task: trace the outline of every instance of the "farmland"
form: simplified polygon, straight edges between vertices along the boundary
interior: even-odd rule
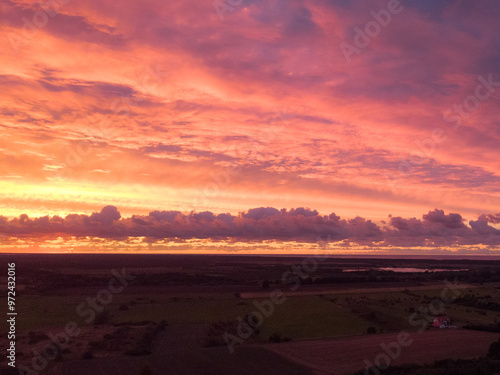
[[[388,345],[398,341],[396,333],[365,336],[361,338],[347,338],[293,342],[270,346],[270,350],[285,356],[314,369],[321,374],[348,374],[360,370],[360,364],[367,363],[373,364],[378,355],[386,353],[380,344]],[[447,331],[435,331],[420,333],[414,333],[408,336],[409,345],[396,349],[391,347],[392,353],[402,352],[397,358],[391,360],[391,365],[416,364],[428,363],[445,358],[458,359],[468,359],[482,356],[488,351],[489,343],[498,340],[498,334],[463,330],[451,330]]]
[[[51,344],[54,335],[62,338],[67,322],[74,322],[79,331],[55,359],[50,359],[39,374],[60,374],[98,373],[96,369],[117,368],[116,372],[125,375],[138,375],[142,373],[163,374],[162,369],[169,368],[171,373],[188,374],[317,373],[348,374],[365,368],[364,359],[377,356],[373,348],[402,331],[407,332],[414,340],[410,352],[418,352],[419,356],[407,354],[393,364],[424,363],[453,357],[453,349],[460,359],[484,356],[499,334],[462,329],[478,327],[485,330],[495,330],[500,320],[500,264],[495,261],[481,261],[402,259],[327,259],[305,277],[290,277],[290,271],[302,262],[303,258],[207,256],[195,257],[186,256],[16,255],[19,283],[23,288],[17,299],[17,332],[18,363],[31,367],[33,360]],[[440,314],[451,316],[453,328],[440,330],[430,327],[434,316]],[[238,332],[241,322],[251,322],[251,316],[258,320],[244,339]],[[430,270],[426,272],[388,272],[387,267]],[[454,347],[464,340],[475,345]],[[6,333],[1,333],[0,343],[7,344]],[[448,349],[425,351],[433,345]],[[229,332],[235,345],[227,345]],[[129,276],[116,279],[116,273]]]

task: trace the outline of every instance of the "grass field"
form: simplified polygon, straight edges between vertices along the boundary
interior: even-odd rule
[[[269,337],[270,334],[277,333],[295,339],[363,334],[371,324],[366,320],[339,308],[329,301],[316,296],[306,296],[302,297],[288,297],[284,304],[277,306],[274,314],[266,319],[261,329],[263,337]]]
[[[431,301],[440,296],[441,290],[419,290],[408,293],[399,292],[342,293],[317,296],[309,295],[287,297],[283,305],[276,305],[272,315],[265,318],[260,330],[263,339],[275,332],[294,339],[364,334],[371,325],[379,331],[392,331],[400,329],[418,329],[409,323],[409,315],[422,309],[429,309]],[[160,322],[164,320],[171,324],[202,323],[210,324],[218,321],[234,320],[256,310],[252,299],[243,300],[229,294],[214,299],[210,294],[203,295],[196,293],[191,297],[187,293],[185,298],[167,297],[161,294],[149,294],[147,299],[143,294],[124,294],[115,295],[111,304],[106,307],[110,314],[109,324],[146,321]],[[77,312],[77,306],[85,302],[87,298],[96,296],[82,294],[69,296],[42,296],[28,295],[18,299],[17,310],[19,314],[18,330],[22,332],[39,328],[61,326],[72,320],[81,325],[85,325],[84,319]],[[443,313],[450,315],[456,325],[472,324],[497,324],[500,320],[500,312],[463,306],[458,304],[447,304]],[[496,288],[485,287],[462,291],[480,297],[489,296],[491,301],[500,301],[500,294]],[[6,303],[4,298],[0,298],[0,303]]]
[[[150,294],[146,300],[140,295],[123,294],[116,296],[106,308],[110,313],[109,323],[114,324],[147,321],[159,322],[164,320],[171,324],[185,324],[212,323],[222,320],[235,320],[257,310],[252,300],[242,300],[234,297],[229,299],[190,299],[164,298]],[[329,300],[315,296],[303,296],[301,297],[290,297],[281,305],[276,305],[272,316],[264,318],[260,336],[264,341],[274,332],[294,339],[363,334],[370,325],[370,322],[338,307]],[[77,306],[86,301],[86,296],[27,296],[19,299],[18,311],[20,318],[18,322],[18,331],[26,331],[50,327],[60,327],[73,320],[80,325],[86,325],[84,318],[77,313]]]

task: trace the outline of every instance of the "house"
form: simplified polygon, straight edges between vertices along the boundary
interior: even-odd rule
[[[433,327],[442,328],[446,328],[451,324],[451,320],[448,316],[444,315],[435,317],[433,323]]]

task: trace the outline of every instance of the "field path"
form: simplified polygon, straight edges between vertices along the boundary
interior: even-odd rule
[[[373,363],[378,355],[384,352],[380,345],[397,341],[398,333],[390,333],[364,336],[319,340],[308,340],[278,344],[272,344],[266,345],[267,349],[315,370],[318,375],[339,375],[350,374],[366,368],[365,359]],[[400,356],[391,360],[391,365],[415,364],[424,364],[448,358],[457,359],[470,359],[486,355],[491,343],[499,339],[500,334],[457,329],[434,330],[421,333],[415,332],[410,333],[410,337],[413,341],[410,345],[402,348]]]

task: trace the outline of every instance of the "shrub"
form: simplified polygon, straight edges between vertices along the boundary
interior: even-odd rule
[[[275,343],[279,343],[283,341],[283,340],[280,334],[278,333],[274,333],[270,335],[269,340],[271,342]]]
[[[104,310],[96,315],[94,322],[95,325],[101,325],[106,324],[108,323],[110,319],[109,312],[106,310]]]
[[[3,366],[5,367],[0,367],[0,374],[7,375],[18,375],[19,373],[17,369],[10,366]]]
[[[487,355],[489,358],[496,359],[500,359],[500,340],[496,342],[494,342],[490,345],[489,350]]]
[[[153,325],[147,326],[140,340],[136,342],[135,347],[129,350],[125,353],[126,355],[137,356],[148,355],[152,353],[153,342],[157,336],[161,331],[166,328],[162,325]]]
[[[32,345],[45,340],[49,340],[49,337],[44,333],[37,333],[30,331],[29,334],[29,339],[28,344]]]
[[[204,345],[209,347],[218,346],[225,346],[225,341],[223,337],[224,333],[228,333],[233,335],[237,335],[236,329],[237,331],[238,321],[219,321],[211,324],[206,334],[205,344]]]

